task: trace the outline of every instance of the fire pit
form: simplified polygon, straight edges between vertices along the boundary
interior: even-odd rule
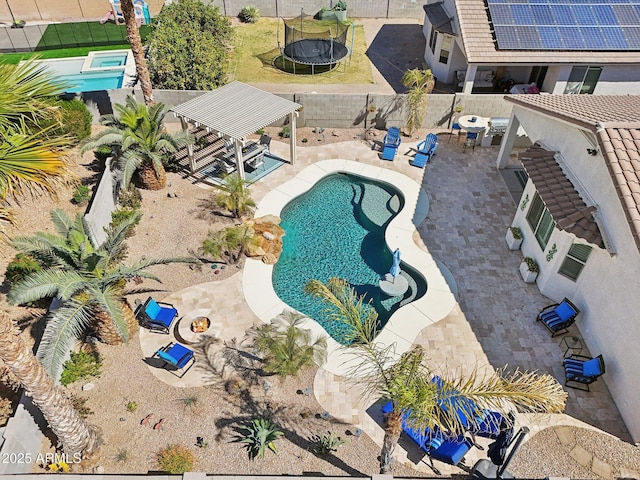
[[[211,324],[210,319],[206,317],[199,317],[191,322],[191,331],[195,333],[203,333],[208,330]]]

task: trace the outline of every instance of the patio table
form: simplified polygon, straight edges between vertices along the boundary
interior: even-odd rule
[[[473,115],[467,115],[459,117],[457,124],[458,123],[462,129],[471,133],[478,133],[484,131],[488,126],[488,120],[485,118]]]

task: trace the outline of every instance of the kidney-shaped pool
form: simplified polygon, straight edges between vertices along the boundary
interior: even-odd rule
[[[379,281],[389,271],[392,264],[392,254],[384,239],[386,227],[404,206],[404,198],[400,191],[389,184],[347,173],[334,173],[323,178],[308,191],[288,203],[281,212],[281,225],[285,231],[282,254],[274,267],[272,279],[275,292],[287,305],[316,320],[337,342],[344,343],[345,324],[330,319],[325,311],[327,306],[320,300],[304,293],[304,287],[312,278],[325,283],[331,277],[343,278],[376,309],[380,320],[378,332],[397,309],[423,296],[428,288],[422,275],[406,263],[401,263],[401,275],[408,281],[409,289],[403,295],[388,296],[379,289]]]

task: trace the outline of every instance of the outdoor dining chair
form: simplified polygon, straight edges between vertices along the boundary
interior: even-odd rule
[[[478,136],[478,132],[467,132],[466,135],[464,144],[463,149],[463,153],[465,152],[467,147],[471,147],[473,152],[475,151],[475,147],[477,140]]]
[[[451,126],[450,133],[448,141],[448,143],[450,143],[452,136],[456,135],[457,140],[459,141],[460,134],[462,129],[461,128],[460,124],[456,122],[452,122],[454,123]]]

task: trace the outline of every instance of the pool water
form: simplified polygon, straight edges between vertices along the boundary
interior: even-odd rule
[[[281,225],[285,232],[283,240],[283,252],[274,267],[272,280],[276,294],[288,305],[315,320],[337,341],[344,344],[346,328],[344,324],[330,319],[326,312],[327,305],[320,300],[304,293],[304,287],[312,278],[325,283],[331,277],[343,278],[376,309],[380,320],[380,330],[398,308],[424,295],[427,287],[424,277],[405,263],[401,263],[402,275],[408,280],[410,288],[404,295],[393,297],[386,296],[379,288],[379,281],[389,270],[392,264],[392,254],[385,242],[384,235],[387,225],[404,206],[404,199],[401,193],[390,185],[350,174],[338,173],[323,178],[309,191],[291,201],[281,212]]]
[[[104,68],[111,67],[124,66],[126,63],[128,55],[127,53],[121,54],[100,54],[96,53],[93,57],[90,64],[90,68]]]

